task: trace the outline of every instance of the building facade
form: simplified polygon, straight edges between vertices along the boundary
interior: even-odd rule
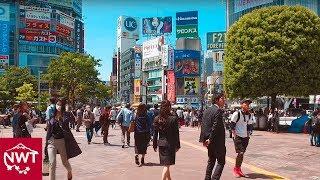
[[[250,0],[252,1],[244,0],[227,0],[227,23],[228,27],[229,27],[245,14],[246,14],[256,9],[264,7],[279,5],[299,5],[304,6],[310,9],[319,15],[320,14],[320,10],[319,6],[320,2],[319,0]]]
[[[6,25],[1,27],[6,30],[1,32],[1,38],[6,37],[6,31],[8,31],[8,41],[2,41],[3,42],[0,46],[6,46],[8,42],[8,53],[0,51],[1,63],[7,65],[15,65],[21,67],[28,67],[31,71],[32,74],[37,75],[46,70],[52,58],[57,58],[62,52],[84,52],[84,25],[82,19],[82,0],[59,1],[49,0],[30,0],[28,1],[5,1],[0,4],[0,14],[3,9],[9,11],[9,18],[2,17],[0,21],[7,20],[9,23],[8,30],[5,29]],[[2,66],[2,72],[6,68]],[[6,62],[2,59],[8,58]]]

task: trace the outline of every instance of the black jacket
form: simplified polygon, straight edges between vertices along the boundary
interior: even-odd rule
[[[223,120],[223,110],[215,106],[212,106],[205,110],[203,114],[203,117],[201,130],[200,139],[199,141],[202,142],[206,141],[208,139],[213,143],[214,147],[219,147],[224,148],[225,146],[225,128]]]
[[[168,146],[174,150],[176,149],[180,149],[180,145],[179,130],[177,118],[176,116],[169,116],[168,119],[168,127],[164,130],[159,130],[159,129],[155,127],[153,141],[153,148],[157,148],[159,146]]]

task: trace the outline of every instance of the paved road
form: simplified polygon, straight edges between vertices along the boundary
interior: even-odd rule
[[[305,180],[309,179],[320,180],[320,148],[312,147],[308,145],[307,140],[308,136],[301,134],[274,134],[266,132],[255,131],[253,135],[244,160],[243,171],[250,177],[247,179],[301,179]],[[116,130],[111,130],[109,135],[111,146],[104,146],[102,143],[102,137],[94,137],[93,144],[89,145],[86,142],[84,129],[80,132],[73,132],[83,152],[81,155],[71,160],[75,180],[103,180],[107,179],[128,180],[140,180],[161,179],[161,174],[162,168],[159,164],[158,154],[149,147],[145,166],[137,167],[134,163],[134,147],[122,149],[120,141],[120,131],[118,127]],[[176,165],[172,167],[172,178],[179,180],[199,180],[204,179],[207,157],[206,149],[201,146],[198,142],[199,132],[196,128],[187,128],[183,127],[180,131],[181,145],[182,147],[178,153],[176,159]],[[233,143],[231,139],[227,139],[227,162],[221,179],[237,179],[232,176],[232,171],[235,156]],[[60,161],[58,159],[57,172],[57,180],[66,179],[66,173]],[[41,128],[36,128],[32,137],[44,137],[45,131]],[[1,129],[0,137],[11,137],[11,129]],[[46,180],[49,178],[45,177],[42,179]],[[132,140],[133,145],[133,135],[131,135]]]

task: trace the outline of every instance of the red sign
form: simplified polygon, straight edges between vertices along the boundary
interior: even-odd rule
[[[46,30],[50,30],[50,22],[46,22],[33,20],[26,19],[26,28],[31,29],[37,29]]]
[[[38,180],[42,180],[42,138],[1,138],[0,141],[1,146],[0,147],[0,179],[9,179]]]
[[[173,70],[169,70],[171,71],[167,71],[167,98],[170,102],[175,103],[176,101],[176,89],[175,84],[176,86],[175,79],[175,75]]]
[[[71,36],[71,31],[73,31],[69,28],[65,26],[61,25],[57,25],[56,27],[56,31],[61,34],[68,37]]]

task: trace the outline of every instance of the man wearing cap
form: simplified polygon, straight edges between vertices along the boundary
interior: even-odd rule
[[[251,115],[249,106],[253,102],[249,99],[243,99],[241,103],[241,110],[235,111],[232,116],[231,119],[231,129],[234,136],[234,141],[236,153],[237,153],[236,162],[233,172],[234,176],[239,177],[246,177],[243,172],[242,173],[241,167],[243,160],[244,154],[248,145],[250,137],[249,136],[253,128],[253,115]]]
[[[205,180],[215,180],[220,179],[225,163],[226,150],[225,143],[225,129],[223,119],[223,112],[224,114],[223,108],[225,104],[224,93],[214,94],[213,102],[214,100],[214,106],[210,107],[204,111],[203,116],[200,138],[199,141],[203,143],[203,146],[207,147],[208,151],[208,162],[206,171]],[[217,165],[213,174],[212,173],[215,164],[217,160]]]

